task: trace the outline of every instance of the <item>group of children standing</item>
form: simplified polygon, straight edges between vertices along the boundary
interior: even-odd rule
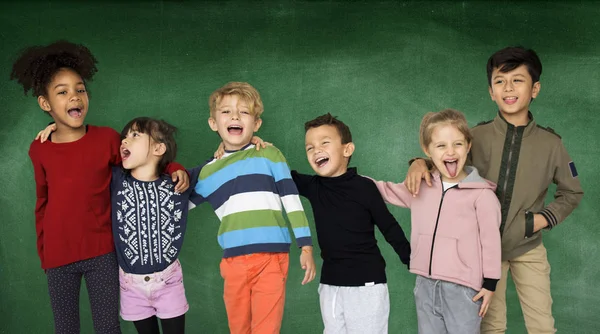
[[[47,46],[27,48],[14,64],[11,76],[38,99],[39,106],[53,118],[54,124],[30,148],[36,183],[36,225],[38,253],[47,276],[56,333],[78,333],[80,277],[85,277],[96,333],[120,333],[118,314],[134,324],[139,333],[159,333],[159,321],[164,333],[183,333],[188,308],[178,256],[184,240],[188,209],[208,201],[219,219],[218,241],[224,252],[219,269],[224,280],[224,300],[231,333],[279,333],[283,316],[291,237],[283,212],[284,208],[300,252],[300,264],[305,272],[302,285],[312,281],[316,275],[311,233],[299,196],[307,197],[311,204],[323,263],[318,291],[325,333],[387,333],[390,306],[384,260],[375,239],[375,225],[411,272],[417,275],[414,291],[419,333],[504,333],[506,329],[506,282],[509,269],[516,286],[529,333],[554,333],[551,306],[549,267],[540,229],[551,229],[567,217],[583,197],[576,170],[559,137],[550,130],[536,125],[528,107],[540,90],[541,63],[534,51],[514,46],[491,55],[487,65],[489,91],[499,110],[495,119],[470,129],[463,114],[451,109],[425,115],[420,127],[420,145],[428,159],[414,159],[403,183],[374,181],[348,166],[355,148],[349,127],[329,113],[305,123],[305,146],[307,158],[316,175],[306,175],[290,170],[282,153],[253,135],[262,125],[263,104],[257,90],[247,83],[232,82],[216,90],[209,98],[209,127],[221,136],[223,152],[205,163],[187,170],[174,161],[177,151],[173,126],[163,121],[144,117],[131,120],[120,134],[110,128],[84,125],[89,103],[86,86],[96,71],[96,59],[85,46],[62,41]],[[411,208],[411,234],[410,243],[385,203]],[[550,183],[557,183],[555,200],[546,206],[544,200]]]

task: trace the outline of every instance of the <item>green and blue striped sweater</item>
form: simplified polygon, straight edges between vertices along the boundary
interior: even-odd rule
[[[282,207],[286,210],[298,247],[312,245],[310,230],[295,184],[292,180],[290,170],[282,153],[276,148],[271,146],[257,151],[254,145],[250,144],[238,151],[228,152],[219,160],[213,159],[202,168],[191,199],[190,208],[200,204],[206,200],[210,203],[221,222],[218,234],[218,241],[224,252],[223,258],[262,252],[289,252],[291,237],[282,212]]]

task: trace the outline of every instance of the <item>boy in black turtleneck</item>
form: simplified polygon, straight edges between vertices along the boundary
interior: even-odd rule
[[[410,245],[402,229],[390,212],[376,187],[372,181],[357,174],[356,168],[347,168],[354,148],[349,127],[329,113],[305,123],[306,137],[305,142],[308,161],[317,175],[311,176],[292,171],[292,175],[300,194],[309,200],[313,210],[318,240],[323,260],[319,290],[321,311],[326,333],[346,332],[351,333],[388,333],[389,299],[385,270],[385,262],[377,245],[375,234],[376,225],[387,241],[394,249],[402,262],[408,266],[410,255]]]

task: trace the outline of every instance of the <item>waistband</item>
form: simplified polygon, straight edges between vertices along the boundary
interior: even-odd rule
[[[156,282],[165,280],[171,276],[172,276],[174,272],[181,270],[181,265],[179,259],[176,259],[174,262],[162,271],[148,274],[138,274],[126,273],[121,267],[119,270],[120,276],[130,283]]]

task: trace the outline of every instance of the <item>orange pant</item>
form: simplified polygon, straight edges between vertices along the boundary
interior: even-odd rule
[[[256,254],[244,255],[222,259],[220,266],[221,275],[224,279],[224,300],[228,318],[229,327],[232,334],[276,334],[280,332],[285,300],[285,286],[288,272],[289,260],[289,253],[258,253]]]

